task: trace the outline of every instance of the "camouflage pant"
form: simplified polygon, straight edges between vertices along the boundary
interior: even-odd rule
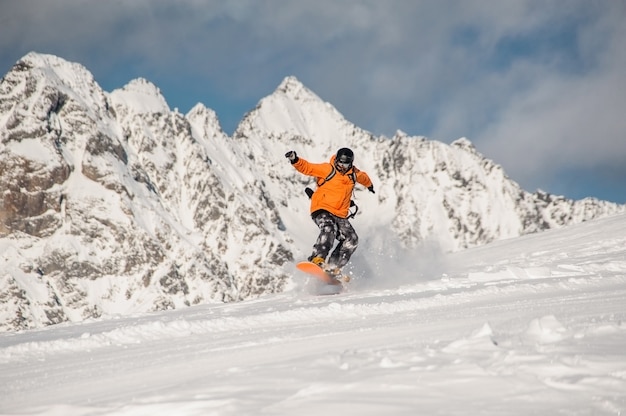
[[[354,229],[348,219],[338,217],[324,210],[320,210],[312,216],[313,220],[320,229],[320,233],[313,247],[313,252],[311,257],[321,257],[326,259],[337,238],[338,243],[327,262],[339,268],[345,266],[356,249],[358,244],[358,237]]]

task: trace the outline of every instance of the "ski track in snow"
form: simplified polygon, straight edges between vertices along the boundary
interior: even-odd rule
[[[565,229],[500,242],[446,257],[443,275],[421,277],[409,284],[405,276],[394,276],[393,265],[388,265],[390,275],[356,279],[345,293],[332,296],[315,296],[303,277],[295,274],[296,286],[289,292],[242,303],[198,306],[186,309],[133,316],[120,316],[74,324],[63,324],[39,330],[0,334],[0,415],[313,415],[325,414],[359,415],[456,415],[527,415],[531,414],[624,415],[626,408],[626,216],[622,215]]]

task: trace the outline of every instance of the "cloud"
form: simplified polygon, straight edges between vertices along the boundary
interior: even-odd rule
[[[508,173],[528,188],[536,188],[562,177],[564,172],[570,172],[577,169],[596,173],[596,181],[609,180],[618,172],[626,172],[621,166],[626,158],[625,134],[626,130],[626,96],[623,92],[626,85],[626,53],[622,45],[626,38],[626,30],[623,26],[624,7],[617,7],[577,24],[572,32],[576,39],[575,49],[565,55],[576,55],[574,59],[557,55],[551,62],[533,62],[526,60],[517,63],[507,72],[504,87],[520,84],[520,88],[512,90],[500,97],[501,107],[494,110],[497,116],[475,132],[479,149],[506,167]],[[486,80],[486,86],[498,86],[497,82]],[[562,61],[573,67],[564,66]]]
[[[325,100],[331,102],[350,121],[377,134],[392,135],[396,129],[449,142],[463,136],[469,137],[481,152],[503,165],[509,174],[527,188],[541,186],[575,167],[596,173],[600,166],[614,166],[626,159],[624,116],[625,30],[626,5],[620,1],[592,3],[587,0],[554,1],[514,0],[503,2],[488,0],[387,0],[291,2],[276,0],[249,0],[227,1],[183,0],[160,2],[145,0],[122,1],[24,0],[0,3],[0,58],[5,70],[29,50],[51,53],[85,64],[105,88],[117,88],[136,76],[147,77],[162,89],[169,103],[186,110],[199,101],[215,109],[229,131],[256,102],[275,88],[285,76],[294,75]],[[618,166],[611,175],[622,174]]]

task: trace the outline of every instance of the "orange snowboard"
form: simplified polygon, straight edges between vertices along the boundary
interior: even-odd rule
[[[296,264],[296,267],[303,272],[308,274],[329,285],[341,285],[341,282],[328,274],[319,266],[317,264],[307,261],[303,261]]]

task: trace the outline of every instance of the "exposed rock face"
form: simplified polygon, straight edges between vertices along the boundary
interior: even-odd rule
[[[375,137],[345,120],[330,104],[326,103],[292,77],[287,77],[273,94],[260,101],[259,105],[244,118],[232,137],[246,149],[246,157],[263,167],[261,175],[274,183],[273,189],[281,188],[272,195],[292,211],[300,209],[293,196],[301,194],[303,185],[302,177],[278,161],[286,149],[294,148],[302,156],[312,161],[323,161],[341,147],[348,146],[355,150],[355,164],[373,177],[377,192],[375,197],[358,188],[355,197],[363,199],[361,214],[356,221],[368,228],[383,225],[391,226],[400,240],[409,247],[426,240],[436,240],[444,250],[457,250],[555,227],[559,227],[622,211],[625,207],[591,198],[575,201],[538,192],[534,194],[526,192],[507,176],[500,166],[482,156],[467,139],[461,138],[450,145],[420,137],[411,137],[400,131],[392,138]],[[284,220],[289,221],[287,213],[282,211]]]
[[[0,160],[1,178],[0,233],[3,251],[0,285],[3,289],[1,326],[6,329],[25,328],[125,311],[172,308],[210,301],[231,301],[282,290],[289,276],[281,266],[294,258],[282,232],[275,233],[278,212],[253,195],[258,192],[269,193],[259,185],[247,198],[216,174],[204,138],[195,138],[186,116],[170,111],[155,85],[139,79],[110,94],[104,93],[84,68],[52,56],[29,54],[10,71],[0,83]],[[215,120],[209,127],[220,140],[228,140]]]
[[[374,136],[346,121],[336,110],[290,76],[245,117],[231,139],[224,134],[214,112],[199,104],[186,115],[171,111],[157,87],[143,79],[134,80],[119,90],[104,92],[85,68],[50,55],[32,54],[25,56],[0,82],[0,329],[13,330],[115,314],[175,308],[211,301],[234,301],[282,291],[290,281],[290,263],[307,255],[316,231],[308,216],[308,203],[301,190],[312,181],[294,171],[282,154],[294,148],[300,156],[319,163],[328,159],[339,147],[350,146],[356,151],[356,164],[373,178],[378,193],[374,196],[359,188],[355,196],[363,208],[354,223],[364,231],[375,226],[392,227],[398,240],[408,247],[435,238],[445,250],[456,250],[540,230],[558,227],[622,211],[624,207],[592,199],[573,201],[543,193],[528,194],[506,176],[499,166],[481,156],[466,138],[449,145],[400,133],[391,139]]]

